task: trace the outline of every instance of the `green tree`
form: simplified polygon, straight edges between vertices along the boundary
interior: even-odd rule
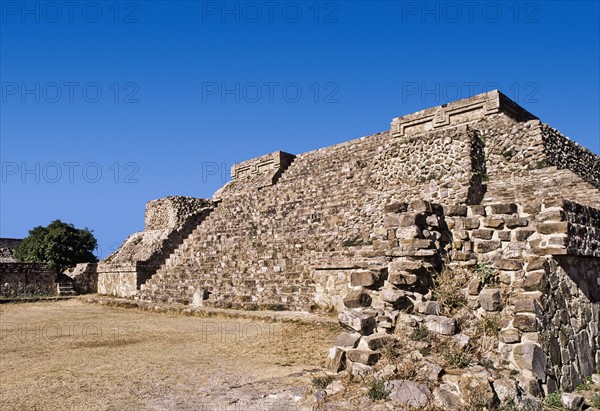
[[[59,220],[55,220],[46,227],[38,226],[29,231],[29,235],[15,248],[15,256],[18,261],[27,262],[46,263],[58,273],[62,273],[65,269],[73,266],[78,263],[91,262],[96,262],[98,258],[92,253],[97,246],[97,241],[90,230],[86,229],[77,229],[72,224],[64,223]]]

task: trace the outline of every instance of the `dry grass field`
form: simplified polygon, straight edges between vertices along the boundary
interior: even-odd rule
[[[260,321],[247,319],[185,317],[89,304],[74,300],[68,301],[0,305],[0,410],[243,410],[304,410],[297,398],[312,391],[311,378],[324,363],[327,351],[337,331],[335,326]]]

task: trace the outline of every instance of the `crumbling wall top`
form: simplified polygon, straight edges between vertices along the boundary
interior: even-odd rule
[[[503,113],[519,122],[537,119],[536,117],[497,90],[492,91],[461,100],[395,118],[391,121],[391,132],[393,137],[402,137],[407,134],[419,134],[450,125],[464,124],[479,120],[486,116],[498,113]]]

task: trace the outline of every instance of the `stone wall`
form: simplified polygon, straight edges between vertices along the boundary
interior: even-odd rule
[[[32,263],[0,263],[0,296],[6,298],[24,296],[43,295],[41,296],[55,295],[57,292],[56,279],[57,275],[51,268],[44,264]]]

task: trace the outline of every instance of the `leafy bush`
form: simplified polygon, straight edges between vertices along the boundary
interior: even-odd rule
[[[97,246],[97,241],[89,229],[77,229],[72,224],[64,223],[59,220],[55,220],[46,227],[38,226],[29,231],[29,235],[15,248],[15,257],[18,261],[36,263],[45,263],[58,273],[61,273],[68,268],[74,266],[78,263],[96,262],[97,258],[93,253]]]
[[[380,380],[371,380],[367,385],[368,389],[367,394],[370,399],[374,401],[387,399],[389,396],[389,391],[386,390],[384,381]]]
[[[476,273],[479,279],[480,283],[484,286],[494,284],[497,282],[497,276],[496,271],[493,265],[489,263],[478,263],[476,270]]]
[[[544,399],[544,404],[550,407],[553,407],[561,409],[563,408],[563,405],[561,400],[561,396],[559,392],[554,392],[550,394]]]

